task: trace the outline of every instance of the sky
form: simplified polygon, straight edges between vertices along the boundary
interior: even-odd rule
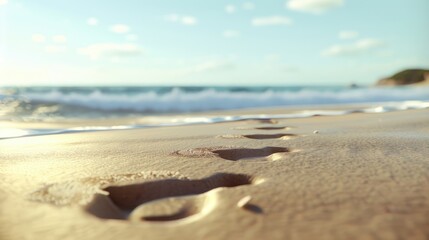
[[[370,85],[379,79],[407,68],[429,68],[429,0],[211,0],[129,0],[117,1],[95,0],[0,0],[0,86],[90,86],[101,85],[184,86],[188,85],[257,86],[348,85],[352,83]]]

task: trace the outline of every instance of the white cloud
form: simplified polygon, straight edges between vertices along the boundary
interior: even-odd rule
[[[223,32],[223,36],[226,38],[231,38],[238,37],[240,34],[240,32],[235,30],[227,30]]]
[[[45,51],[49,53],[62,53],[67,51],[67,47],[59,45],[47,45],[49,46],[45,46]]]
[[[344,4],[344,0],[289,0],[286,4],[287,7],[292,10],[311,13],[315,14],[319,14],[325,12],[329,10],[343,5]]]
[[[141,55],[142,51],[138,45],[131,44],[101,43],[90,45],[86,47],[78,49],[78,52],[83,55],[90,57],[91,59],[110,58],[110,59],[117,58],[136,56]]]
[[[236,8],[234,5],[229,4],[229,5],[226,6],[225,9],[226,12],[231,14],[235,12]]]
[[[248,10],[253,10],[255,8],[255,4],[251,2],[245,2],[243,5],[243,9]]]
[[[355,31],[341,31],[338,36],[339,36],[340,39],[344,39],[345,40],[349,39],[353,39],[359,36],[359,33]]]
[[[66,36],[62,35],[56,35],[52,37],[53,42],[58,43],[63,43],[67,42],[67,40]]]
[[[327,56],[348,56],[357,55],[370,52],[383,46],[384,42],[380,40],[368,38],[369,39],[362,39],[352,44],[346,45],[334,45],[327,49],[322,52],[322,55]]]
[[[8,0],[0,0],[0,7],[2,5],[6,5],[8,2]]]
[[[252,25],[255,26],[263,26],[282,25],[289,25],[293,22],[292,21],[290,18],[282,16],[271,16],[267,17],[261,17],[252,19]]]
[[[98,20],[97,18],[92,17],[87,20],[87,24],[91,26],[97,26],[99,21]]]
[[[33,42],[40,43],[41,43],[45,42],[46,38],[45,35],[41,34],[33,34],[31,38]]]
[[[197,19],[195,17],[189,16],[183,16],[181,19],[182,24],[187,25],[195,25],[197,23]]]
[[[195,17],[191,16],[183,16],[176,14],[170,14],[165,16],[165,20],[170,22],[179,23],[186,25],[193,25],[197,24],[197,20]]]
[[[115,33],[122,34],[126,33],[130,31],[130,27],[128,25],[122,24],[116,24],[112,26],[111,26],[110,30]]]

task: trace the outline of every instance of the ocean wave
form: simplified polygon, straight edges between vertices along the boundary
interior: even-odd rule
[[[107,92],[96,89],[84,92],[76,91],[65,92],[57,89],[53,89],[48,91],[34,92],[27,92],[17,95],[19,98],[24,99],[28,103],[47,104],[55,104],[67,106],[71,106],[104,111],[127,111],[143,113],[172,113],[235,109],[265,107],[277,107],[281,106],[325,104],[354,103],[383,102],[396,101],[425,100],[429,100],[429,88],[371,88],[332,90],[326,89],[319,90],[315,89],[301,89],[297,91],[279,91],[274,88],[262,91],[220,91],[212,88],[202,89],[194,92],[190,91],[185,91],[179,88],[174,88],[169,91],[161,93],[156,91],[147,90],[130,94],[125,91]]]

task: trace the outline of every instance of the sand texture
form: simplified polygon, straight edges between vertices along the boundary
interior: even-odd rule
[[[175,127],[50,135],[0,140],[0,239],[99,239],[355,239],[429,239],[429,110],[409,110],[398,112],[375,114],[357,113],[343,116],[315,117],[300,119],[270,119]]]

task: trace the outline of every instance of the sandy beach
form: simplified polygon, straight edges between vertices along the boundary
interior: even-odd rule
[[[358,113],[340,116],[322,116],[297,119],[273,119],[240,121],[199,125],[35,136],[0,140],[0,239],[206,239],[429,239],[429,114],[427,109],[374,114]]]
[[[94,1],[54,1],[0,0],[0,240],[310,240],[429,240],[429,0],[390,1],[312,0],[255,1],[172,1],[168,0]]]

